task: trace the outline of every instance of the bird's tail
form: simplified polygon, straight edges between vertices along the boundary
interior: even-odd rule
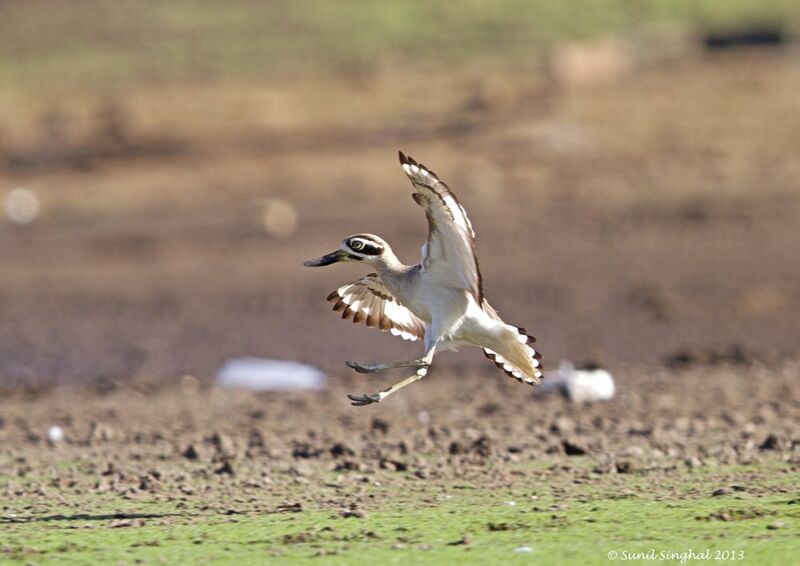
[[[534,385],[538,383],[542,377],[541,355],[533,346],[535,338],[527,334],[525,329],[506,324],[502,336],[489,347],[483,347],[484,354],[508,375],[523,383]]]
[[[506,324],[500,317],[496,310],[484,299],[482,306],[484,312],[499,323],[500,330],[490,344],[483,344],[484,354],[508,375],[523,383],[536,385],[543,376],[541,361],[541,355],[533,346],[537,339],[527,333],[525,329]]]

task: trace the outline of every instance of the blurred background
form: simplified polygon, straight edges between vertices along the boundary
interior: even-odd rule
[[[7,1],[0,10],[0,385],[172,379],[188,374],[206,380],[230,357],[247,355],[303,361],[345,376],[344,360],[404,359],[419,352],[419,347],[337,319],[323,299],[330,291],[366,272],[357,264],[310,271],[300,262],[334,249],[349,233],[374,232],[387,239],[406,263],[416,263],[427,227],[396,158],[398,148],[434,169],[458,194],[474,223],[487,295],[506,319],[535,333],[550,368],[562,358],[650,366],[767,360],[796,355],[800,294],[799,230],[800,192],[800,4],[786,0],[640,0],[444,2],[270,1]],[[476,350],[437,357],[437,363],[459,370],[495,372]]]

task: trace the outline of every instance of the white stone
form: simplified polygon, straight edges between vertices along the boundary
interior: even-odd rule
[[[572,363],[567,361],[562,361],[557,369],[549,372],[544,380],[537,388],[537,394],[543,394],[554,392],[561,392],[574,403],[582,403],[612,400],[616,392],[615,382],[611,374],[605,369],[582,370],[576,369]]]
[[[519,546],[514,549],[513,552],[518,553],[529,553],[533,551],[534,550],[530,547],[526,546]]]
[[[216,374],[215,381],[218,386],[229,388],[242,388],[256,391],[277,390],[314,390],[321,389],[325,386],[326,375],[320,370],[312,366],[293,361],[242,357],[228,360]]]
[[[60,426],[54,425],[48,429],[47,436],[49,441],[54,444],[63,441],[64,437],[63,429]]]

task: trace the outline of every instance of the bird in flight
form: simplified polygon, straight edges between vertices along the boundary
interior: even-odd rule
[[[342,318],[375,327],[407,340],[424,340],[424,356],[408,361],[384,363],[347,362],[348,366],[361,373],[374,373],[396,368],[414,368],[414,374],[384,390],[372,394],[348,395],[353,405],[360,406],[377,403],[426,375],[436,351],[466,345],[482,348],[486,356],[508,375],[523,383],[534,385],[542,378],[541,355],[531,346],[536,340],[524,329],[505,323],[484,297],[481,276],[475,250],[475,233],[464,209],[447,185],[426,167],[400,152],[399,157],[402,168],[414,187],[413,200],[425,210],[429,228],[427,241],[422,247],[421,263],[411,266],[401,263],[385,240],[373,234],[355,234],[344,239],[339,249],[316,259],[303,262],[307,267],[320,267],[339,262],[358,261],[368,265],[376,271],[338,288],[326,298],[334,303],[333,311],[342,311]]]

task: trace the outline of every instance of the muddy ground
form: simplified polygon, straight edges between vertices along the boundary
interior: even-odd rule
[[[317,393],[238,393],[207,387],[188,377],[178,386],[133,385],[111,390],[59,390],[4,398],[2,405],[3,476],[10,478],[7,493],[46,495],[94,490],[182,499],[178,491],[200,491],[251,487],[275,498],[292,493],[291,485],[329,485],[340,497],[367,507],[356,486],[366,478],[380,478],[389,485],[408,480],[438,484],[467,483],[510,485],[517,480],[577,471],[587,481],[594,474],[678,474],[690,470],[782,463],[787,472],[800,466],[800,405],[796,386],[797,364],[776,367],[702,367],[672,371],[627,369],[617,373],[620,394],[610,402],[591,405],[572,404],[558,396],[540,396],[510,380],[492,379],[491,375],[462,376],[446,372],[389,403],[356,411],[345,402],[344,394],[363,389],[363,380],[351,377]],[[309,489],[297,496],[317,506],[330,506],[330,493]],[[62,426],[64,441],[49,441],[44,424]]]
[[[620,395],[610,402],[588,406],[570,404],[560,397],[541,398],[508,379],[445,372],[383,405],[356,410],[345,403],[343,396],[364,386],[361,379],[347,378],[318,393],[253,394],[209,388],[188,377],[178,386],[128,385],[112,390],[61,390],[3,398],[0,465],[3,487],[0,520],[4,526],[3,555],[12,560],[44,564],[68,558],[76,563],[194,561],[314,560],[367,563],[373,560],[465,561],[475,563],[515,557],[513,552],[533,552],[549,562],[568,563],[576,559],[603,564],[609,550],[734,551],[748,563],[781,564],[795,551],[800,458],[800,401],[796,393],[797,365],[742,367],[727,365],[675,370],[626,369],[617,373]],[[62,426],[65,440],[49,442],[44,424]]]

